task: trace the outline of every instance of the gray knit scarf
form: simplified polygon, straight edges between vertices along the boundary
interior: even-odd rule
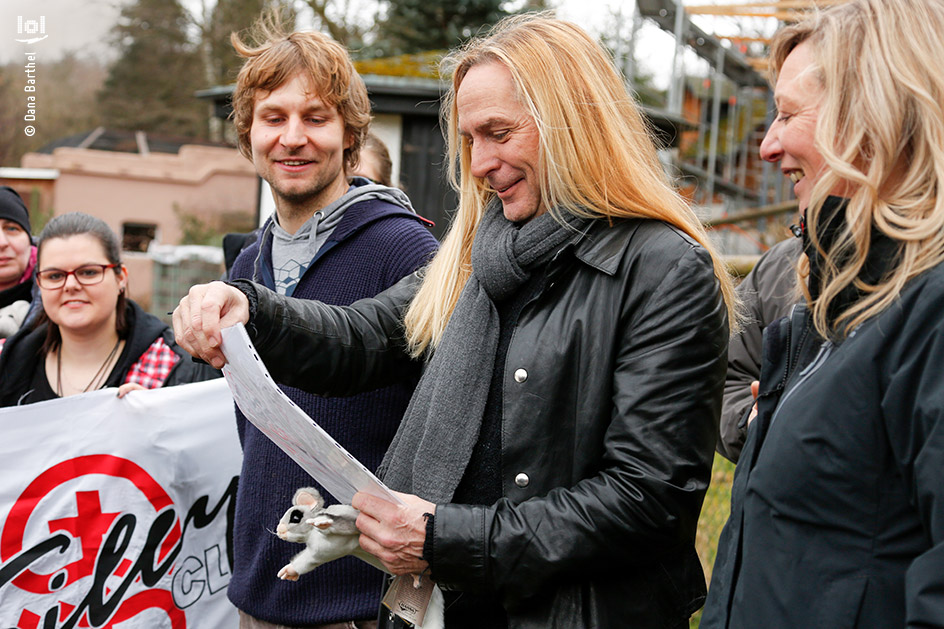
[[[449,503],[464,473],[479,435],[496,359],[500,323],[495,303],[511,297],[529,278],[532,271],[547,262],[569,243],[580,237],[588,222],[567,212],[560,212],[567,224],[563,225],[546,212],[520,227],[504,218],[500,203],[495,202],[488,206],[477,230],[472,249],[472,273],[458,300],[441,340],[420,380],[379,472],[384,482],[393,489],[413,493],[436,503]]]

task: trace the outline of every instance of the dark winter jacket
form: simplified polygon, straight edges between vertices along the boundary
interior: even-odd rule
[[[35,283],[31,280],[21,283],[0,292],[0,338],[6,338],[12,336],[21,328],[24,321],[32,308]]]
[[[220,372],[204,364],[194,363],[189,355],[177,346],[172,329],[158,318],[144,311],[135,302],[127,300],[128,336],[123,350],[105,383],[104,387],[116,387],[124,383],[129,372],[159,337],[179,357],[162,386],[170,386],[201,381],[221,376]],[[29,391],[32,379],[40,361],[46,359],[41,349],[46,337],[46,322],[33,329],[23,329],[5,342],[0,353],[0,407],[17,406],[21,397]]]
[[[695,527],[710,474],[722,391],[728,335],[725,308],[708,254],[688,237],[655,220],[596,221],[585,237],[550,261],[542,291],[522,308],[506,355],[501,430],[502,499],[490,506],[437,505],[432,578],[447,588],[492,592],[502,600],[512,627],[687,627],[687,617],[703,604],[705,580],[694,547]],[[413,275],[379,296],[342,308],[284,298],[240,282],[254,309],[248,328],[275,379],[330,395],[344,395],[394,381],[421,368],[404,353],[402,316],[420,281]]]
[[[310,626],[377,617],[383,573],[352,556],[326,564],[295,582],[281,581],[276,575],[303,547],[279,539],[271,533],[299,487],[317,486],[309,475],[237,410],[237,426],[245,458],[238,490],[234,548],[235,567],[228,588],[228,597],[241,610],[260,620],[287,626]],[[351,204],[296,286],[293,297],[342,305],[379,293],[429,261],[438,244],[417,215],[383,199],[368,199]],[[397,428],[416,382],[415,377],[346,398],[326,398],[284,385],[282,390],[350,453],[372,470],[379,464]],[[264,242],[257,241],[238,256],[230,278],[253,278],[270,287],[274,286],[271,257],[271,231],[265,228],[259,233]],[[283,369],[304,358],[287,351]],[[319,487],[329,505],[337,501]]]
[[[31,276],[29,280],[8,289],[0,292],[0,313],[4,314],[5,318],[0,324],[0,338],[12,337],[18,330],[31,328],[39,318],[42,311],[42,305],[39,287]],[[19,302],[25,304],[25,312],[10,312],[10,307]]]
[[[735,475],[730,519],[722,533],[701,628],[730,629],[821,627],[828,628],[944,627],[944,380],[941,376],[944,349],[944,264],[912,280],[888,309],[857,327],[842,343],[825,342],[812,330],[806,306],[798,305],[791,316],[769,327],[765,333],[758,416],[751,424]]]
[[[792,237],[771,247],[758,261],[752,270],[737,287],[745,318],[741,328],[729,341],[728,364],[720,424],[720,437],[717,447],[718,452],[733,462],[737,462],[746,437],[748,415],[755,401],[749,389],[752,382],[759,380],[761,370],[762,336],[766,327],[790,313],[792,306],[800,299],[796,284],[796,264],[802,252],[802,240]]]
[[[8,306],[17,301],[24,301],[31,302],[33,297],[34,282],[31,280],[21,283],[0,292],[0,309]]]

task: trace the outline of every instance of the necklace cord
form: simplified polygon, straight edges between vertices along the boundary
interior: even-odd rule
[[[111,361],[115,356],[121,343],[120,337],[110,352],[89,383],[82,392],[89,392],[97,381],[103,377],[106,368]],[[57,388],[56,392],[58,397],[63,397],[61,370],[61,359],[62,347],[61,346],[56,350],[57,372]],[[96,390],[102,386],[100,384],[96,389]]]

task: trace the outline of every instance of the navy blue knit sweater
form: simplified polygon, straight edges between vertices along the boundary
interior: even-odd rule
[[[311,477],[237,411],[237,427],[245,456],[237,494],[234,542],[235,569],[227,591],[230,599],[241,610],[261,620],[294,627],[377,617],[383,574],[351,556],[319,567],[296,582],[278,580],[276,574],[304,546],[281,540],[272,533],[298,487],[317,486]],[[365,200],[350,206],[296,288],[293,297],[319,300],[329,304],[346,305],[360,298],[371,297],[428,262],[437,247],[436,240],[415,215],[385,200]],[[378,467],[408,403],[419,374],[400,384],[345,398],[325,398],[284,386],[286,394],[370,470]],[[271,236],[263,245],[259,276],[254,277],[253,267],[261,244],[257,242],[242,252],[233,266],[231,278],[246,278],[271,285]],[[336,501],[319,485],[328,505]]]

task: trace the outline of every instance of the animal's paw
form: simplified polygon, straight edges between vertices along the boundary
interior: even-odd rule
[[[298,581],[299,575],[296,571],[291,564],[286,564],[278,573],[278,578],[283,579],[281,580]]]
[[[306,520],[306,522],[314,527],[319,529],[324,530],[330,527],[334,524],[334,518],[326,515],[320,515],[316,517]]]

